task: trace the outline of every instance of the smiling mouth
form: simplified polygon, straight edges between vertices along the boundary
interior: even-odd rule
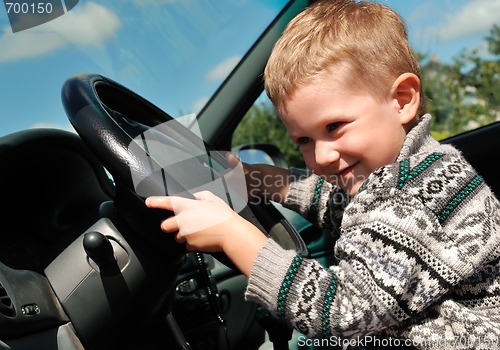
[[[335,175],[340,177],[344,177],[349,173],[351,172],[354,167],[357,163],[352,165],[336,173]]]

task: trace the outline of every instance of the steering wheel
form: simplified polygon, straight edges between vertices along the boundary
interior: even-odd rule
[[[195,152],[193,158],[201,153],[210,155],[212,161],[224,167],[225,157],[212,149],[204,142],[200,147],[200,138],[169,115],[140,96],[114,81],[101,75],[84,73],[74,76],[66,81],[62,90],[62,99],[65,110],[70,121],[79,135],[100,160],[103,165],[112,175],[117,187],[117,204],[132,226],[145,225],[149,223],[147,234],[143,238],[153,240],[155,244],[160,243],[174,258],[185,252],[176,244],[172,244],[170,236],[159,232],[159,221],[165,214],[145,207],[143,203],[144,196],[138,194],[137,179],[145,180],[140,184],[142,193],[165,195],[173,192],[188,195],[187,189],[179,181],[179,169],[176,175],[158,165],[166,161],[153,158],[159,154],[145,154],[144,147],[129,147],[139,138],[151,129],[163,124],[165,133],[161,135],[162,143],[168,144],[170,152],[173,148],[184,148],[182,152]],[[308,252],[305,244],[297,233],[288,223],[274,206],[267,202],[252,206],[251,213],[246,215],[247,219],[254,223],[284,247],[288,249],[294,249],[304,256]],[[160,170],[161,174],[153,172],[152,168]],[[215,174],[221,169],[211,169]],[[175,164],[169,168],[175,171]],[[191,176],[181,173],[182,177]],[[165,245],[160,241],[169,241]],[[158,227],[152,228],[152,223]],[[139,230],[146,232],[143,228]],[[144,219],[149,216],[149,220]]]
[[[84,73],[69,78],[62,87],[62,102],[69,120],[81,138],[112,176],[116,186],[116,195],[109,211],[117,230],[114,236],[126,238],[122,243],[134,251],[136,256],[147,257],[141,262],[150,283],[139,290],[159,289],[150,299],[160,299],[151,305],[152,312],[157,312],[158,304],[168,304],[170,292],[180,268],[181,257],[187,252],[183,246],[175,242],[173,236],[163,233],[160,228],[160,221],[170,214],[162,210],[148,208],[144,203],[145,196],[154,195],[178,194],[189,196],[188,187],[193,188],[191,180],[199,181],[195,174],[201,169],[207,170],[218,179],[227,166],[225,156],[213,150],[194,133],[169,115],[140,96],[114,81],[100,75]],[[293,249],[303,256],[307,256],[307,248],[301,237],[273,205],[262,201],[258,204],[247,203],[239,213],[286,249]],[[231,268],[236,269],[229,259],[222,253],[212,253],[215,258]],[[92,337],[98,333],[86,320],[82,320],[80,329],[87,330]],[[149,138],[154,139],[161,151],[151,152]],[[108,290],[100,293],[112,295],[118,293],[113,285],[109,285]],[[180,162],[177,151],[186,156]],[[58,268],[54,275],[66,273]],[[161,275],[162,284],[158,286],[157,277]],[[80,306],[75,305],[76,313],[80,312]],[[97,292],[102,289],[97,281]],[[129,280],[136,281],[136,277]],[[78,326],[72,317],[73,323]]]

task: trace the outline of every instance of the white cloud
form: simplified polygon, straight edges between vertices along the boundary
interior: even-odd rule
[[[240,56],[234,56],[227,59],[219,64],[210,71],[207,75],[207,79],[210,81],[216,81],[225,79],[236,66],[240,61],[243,58]]]
[[[10,29],[6,28],[0,38],[0,62],[7,62],[16,60],[40,57],[46,55],[70,45],[85,46],[100,46],[110,38],[114,36],[121,25],[120,19],[113,12],[101,5],[96,4],[91,1],[72,10],[64,15],[37,27],[16,33],[12,33]]]
[[[439,40],[445,42],[468,37],[484,33],[488,33],[494,23],[499,23],[500,5],[500,0],[474,0],[468,2],[465,6],[458,11],[453,13],[448,13],[445,17],[445,23],[435,28],[437,31]]]

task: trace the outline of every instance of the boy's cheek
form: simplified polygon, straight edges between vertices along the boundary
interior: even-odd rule
[[[302,155],[305,163],[308,169],[309,168],[311,170],[318,170],[315,168],[317,168],[316,164],[314,160],[314,155],[308,152],[301,150]]]

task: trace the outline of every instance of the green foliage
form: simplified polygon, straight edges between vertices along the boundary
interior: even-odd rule
[[[495,24],[486,40],[488,44],[489,54],[482,53],[477,49],[463,52],[455,58],[451,64],[441,64],[437,58],[421,55],[421,68],[424,87],[424,93],[427,99],[427,109],[434,117],[433,123],[431,127],[438,139],[444,138],[494,122],[500,119],[500,64],[499,60],[500,50],[500,27]]]
[[[300,152],[298,148],[291,140],[273,105],[269,102],[261,102],[252,106],[238,126],[234,134],[232,145],[238,145],[256,143],[273,143],[282,151],[289,166],[298,167],[304,167],[304,163]]]
[[[486,38],[489,54],[485,55],[477,50],[464,51],[449,64],[440,63],[437,57],[420,54],[418,56],[421,65],[422,79],[427,105],[427,111],[433,115],[433,121],[431,127],[433,136],[439,140],[500,120],[500,27],[496,24]],[[233,139],[233,146],[237,145],[261,142],[270,142],[279,147],[284,154],[289,166],[304,167],[303,161],[297,146],[292,143],[273,105],[269,102],[260,102],[250,109],[236,130]]]
[[[487,42],[489,46],[488,48],[491,53],[495,55],[500,55],[500,26],[498,25],[494,25],[490,32],[490,33],[486,38]]]

